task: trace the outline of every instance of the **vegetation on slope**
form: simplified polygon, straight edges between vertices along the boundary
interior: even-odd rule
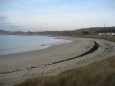
[[[86,66],[66,71],[56,76],[45,76],[41,77],[33,78],[27,80],[22,83],[15,85],[16,86],[115,86],[115,56],[113,57],[112,57],[108,59],[101,61],[92,63]],[[100,36],[94,35],[90,36],[90,35],[88,36],[84,36],[82,37],[90,38],[94,38],[103,39],[115,42],[115,36]]]
[[[100,35],[87,35],[83,36],[79,36],[79,37],[88,38],[93,38],[102,39],[115,42],[115,36],[110,36],[102,35],[98,36]]]
[[[13,32],[9,31],[0,30],[0,35],[4,35],[2,34],[7,35],[47,35],[62,36],[71,36],[86,35],[98,35],[98,33],[109,33],[110,32],[115,33],[115,26],[113,27],[97,27],[83,28],[75,30],[67,31],[47,31],[39,32],[35,32],[27,31],[29,32],[17,31]]]
[[[39,77],[31,79],[26,80],[26,81],[20,84],[14,86],[115,86],[115,57],[111,57],[111,58],[101,61],[89,64],[89,65],[66,71],[56,76],[49,76]]]

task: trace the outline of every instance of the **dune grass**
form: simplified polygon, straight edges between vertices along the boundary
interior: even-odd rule
[[[114,56],[112,57],[111,57],[105,60],[97,62],[92,63],[86,66],[81,67],[74,69],[63,72],[56,76],[45,76],[39,77],[28,79],[25,81],[19,84],[15,85],[16,86],[115,86],[115,56]],[[87,36],[81,36],[87,38],[92,38],[103,39],[115,42],[115,36],[100,36],[94,35],[90,36],[91,35]]]
[[[110,41],[111,41],[115,42],[115,36],[111,36],[103,35],[85,35],[81,36],[77,36],[80,37],[87,38],[91,38],[104,39]]]
[[[15,85],[16,86],[115,86],[115,57],[111,57],[111,58],[101,61],[92,63],[86,66],[81,67],[74,69],[66,71],[56,76],[48,76],[40,77],[29,79],[25,81],[22,83]]]

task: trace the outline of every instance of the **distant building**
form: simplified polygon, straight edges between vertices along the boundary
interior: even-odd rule
[[[115,33],[110,33],[112,32],[108,33],[100,33],[97,35],[108,35],[115,36]]]
[[[115,33],[110,34],[113,35],[115,35]]]

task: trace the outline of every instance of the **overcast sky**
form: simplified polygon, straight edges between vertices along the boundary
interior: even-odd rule
[[[100,27],[104,26],[104,23],[106,23],[106,26],[115,26],[115,0],[0,0],[0,29],[7,30],[16,30],[31,31],[56,30],[70,30],[88,27]]]

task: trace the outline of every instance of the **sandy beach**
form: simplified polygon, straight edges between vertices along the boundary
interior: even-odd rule
[[[60,37],[58,38],[63,39],[71,40],[74,42],[64,44],[56,45],[49,47],[45,49],[34,51],[27,52],[8,55],[6,55],[0,56],[0,86],[12,86],[17,83],[19,83],[23,81],[28,78],[32,77],[48,75],[55,75],[60,73],[60,72],[85,65],[86,65],[93,62],[102,60],[112,56],[115,55],[115,43],[104,40],[94,39],[86,38],[68,37]]]

